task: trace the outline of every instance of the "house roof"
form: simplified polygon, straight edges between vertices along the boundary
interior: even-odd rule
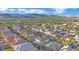
[[[0,44],[0,51],[3,51],[3,44]]]
[[[21,38],[17,38],[9,37],[8,36],[7,41],[10,45],[16,45],[21,44],[27,42]]]
[[[36,51],[38,49],[36,48],[31,44],[33,43],[27,42],[27,43],[23,44],[18,48],[17,49],[17,50],[22,51]]]

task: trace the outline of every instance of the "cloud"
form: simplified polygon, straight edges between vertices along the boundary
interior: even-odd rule
[[[0,11],[4,11],[2,12],[9,11],[15,11],[15,8],[0,8]]]
[[[11,8],[7,10],[11,11],[15,11],[15,9]]]
[[[0,8],[0,11],[4,11],[8,9],[9,8]]]
[[[36,13],[40,14],[47,13],[45,10],[39,9],[18,9],[18,12],[30,13]]]
[[[71,15],[64,15],[67,17],[71,17]]]
[[[48,13],[44,10],[36,9],[32,9],[28,11],[31,13],[39,13],[37,14]]]
[[[17,13],[22,13],[22,14],[26,13],[30,14],[31,13],[43,14],[48,13],[46,10],[42,9],[33,9],[21,8],[0,8],[0,14],[1,12],[4,13],[14,13],[12,12]]]
[[[16,13],[16,9],[14,8],[0,8],[0,13]]]
[[[27,10],[23,8],[20,8],[16,10],[19,10],[17,11],[23,12],[27,11]]]
[[[16,12],[21,13],[29,13],[29,10],[22,8],[20,8],[16,10],[18,11]]]
[[[57,13],[61,14],[65,12],[66,9],[64,8],[55,8],[54,10],[56,11],[52,13]]]

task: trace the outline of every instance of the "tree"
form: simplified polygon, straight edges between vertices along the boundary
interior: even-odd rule
[[[28,27],[24,29],[27,30],[29,32],[33,31],[32,30],[32,28],[31,27]]]
[[[13,51],[12,47],[10,47],[10,46],[6,44],[4,47],[4,50],[7,51]]]
[[[32,38],[29,36],[28,35],[27,40],[30,42],[32,42]]]
[[[22,38],[26,39],[28,36],[27,34],[22,34],[22,36],[21,34]]]
[[[54,37],[53,37],[55,41],[61,41],[58,39],[60,39],[59,35],[56,33]]]
[[[67,45],[67,41],[63,39],[61,42],[63,46]]]
[[[69,43],[69,45],[71,45],[76,41],[72,38],[70,38]]]

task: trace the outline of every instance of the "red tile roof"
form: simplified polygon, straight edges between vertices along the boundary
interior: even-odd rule
[[[11,45],[15,45],[13,46],[21,44],[26,42],[26,41],[20,38],[16,39],[18,38],[14,39],[16,38],[7,38],[7,42]]]
[[[0,29],[2,29],[6,26],[5,25],[1,25],[0,23]]]

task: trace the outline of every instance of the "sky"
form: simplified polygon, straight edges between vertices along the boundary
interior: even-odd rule
[[[40,14],[53,15],[66,16],[68,17],[73,16],[79,16],[79,8],[0,8],[0,14],[4,13],[17,14]]]

